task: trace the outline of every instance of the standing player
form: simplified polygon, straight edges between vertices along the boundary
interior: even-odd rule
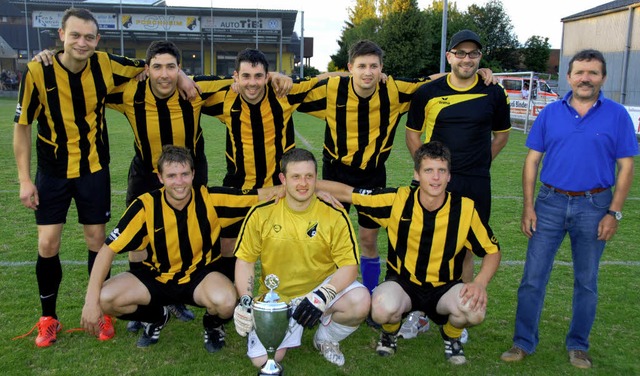
[[[240,220],[258,199],[268,199],[278,192],[277,188],[246,192],[230,188],[208,188],[204,186],[193,187],[195,169],[190,150],[166,144],[157,163],[159,180],[164,184],[162,188],[139,196],[126,210],[118,224],[100,250],[89,282],[81,320],[82,326],[95,336],[101,333],[100,318],[105,314],[117,316],[126,319],[144,322],[144,329],[137,343],[138,347],[147,347],[158,342],[161,330],[169,319],[168,305],[179,303],[206,307],[207,313],[203,316],[204,336],[204,346],[208,352],[219,351],[225,344],[225,337],[222,325],[231,318],[237,297],[232,282],[221,273],[219,268],[220,252],[219,234],[221,227]],[[124,272],[104,282],[116,253],[142,250],[149,249],[149,261],[141,268]]]
[[[269,73],[269,65],[266,57],[260,50],[246,49],[237,54],[235,66],[234,77],[238,93],[232,90],[227,91],[219,104],[203,109],[204,113],[215,116],[226,125],[226,155],[227,172],[223,182],[224,186],[246,189],[269,187],[279,183],[280,161],[285,152],[295,147],[295,137],[292,114],[305,99],[307,94],[323,75],[311,79],[295,82],[286,96],[282,96],[267,84]],[[239,224],[223,229],[222,238],[222,251],[225,263],[232,272],[235,264],[233,249],[240,226]],[[284,82],[277,86],[284,87]]]
[[[76,204],[79,222],[83,224],[85,240],[88,248],[88,268],[90,273],[97,253],[105,239],[105,224],[110,218],[110,188],[108,135],[104,118],[104,103],[106,95],[119,85],[142,72],[145,63],[95,51],[100,38],[97,20],[88,10],[71,8],[65,12],[59,34],[65,48],[54,57],[52,66],[30,61],[22,79],[15,119],[13,144],[20,184],[20,200],[25,207],[34,210],[38,229],[38,258],[36,264],[36,275],[43,314],[36,326],[39,332],[35,342],[38,347],[47,347],[56,342],[61,326],[56,311],[57,294],[63,276],[59,255],[62,230],[72,198]],[[38,135],[36,146],[38,159],[35,185],[31,178],[31,125],[36,119],[38,123]],[[100,340],[110,339],[114,334],[111,318],[106,315],[101,321]]]
[[[315,195],[317,165],[313,154],[303,149],[292,149],[283,155],[280,179],[285,188],[285,198],[276,203],[271,202],[253,207],[243,223],[235,252],[238,259],[236,265],[236,289],[243,303],[236,308],[234,319],[238,333],[243,336],[249,334],[248,355],[255,366],[262,366],[267,359],[266,350],[252,329],[253,325],[248,308],[253,296],[255,280],[255,263],[260,260],[262,277],[274,273],[281,281],[278,292],[284,302],[300,301],[293,312],[289,331],[277,350],[275,358],[278,362],[283,358],[288,348],[300,346],[303,327],[312,328],[319,320],[321,324],[314,336],[314,345],[330,363],[342,366],[345,360],[338,343],[354,332],[369,313],[370,295],[361,283],[356,281],[358,273],[358,249],[353,228],[346,212],[322,202]],[[265,285],[261,284],[260,293],[266,293]]]
[[[449,191],[472,199],[475,203],[481,219],[488,225],[490,215],[491,201],[491,190],[490,171],[491,163],[506,144],[511,126],[509,99],[504,89],[498,85],[487,85],[478,79],[477,72],[482,55],[481,50],[482,46],[478,35],[470,30],[462,30],[452,36],[446,56],[452,71],[418,90],[412,101],[407,120],[406,143],[412,156],[422,143],[421,138],[425,133],[425,143],[431,141],[440,141],[450,149],[452,154],[451,171],[451,181],[448,186]],[[473,255],[467,251],[461,280],[468,282],[473,281]]]
[[[389,240],[386,279],[373,292],[371,315],[374,321],[382,325],[382,332],[376,350],[380,356],[394,355],[397,349],[397,335],[403,315],[412,310],[424,311],[430,319],[440,326],[440,332],[444,342],[446,359],[453,364],[464,364],[466,360],[460,339],[463,328],[480,324],[486,315],[487,294],[486,287],[496,272],[501,258],[498,244],[489,227],[480,218],[472,200],[446,191],[450,177],[451,153],[442,143],[433,141],[421,146],[414,155],[414,179],[419,182],[417,186],[371,190],[351,187],[337,182],[322,181],[317,184],[319,188],[332,194],[340,201],[353,203],[365,214],[387,229]],[[462,283],[461,276],[465,247],[483,259],[481,269],[473,281]]]

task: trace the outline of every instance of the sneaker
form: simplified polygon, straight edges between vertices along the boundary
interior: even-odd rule
[[[447,336],[444,331],[442,326],[440,326],[440,332],[442,337],[444,341],[445,349],[445,358],[451,363],[455,365],[460,365],[466,363],[466,357],[465,357],[460,337],[456,338],[452,338]]]
[[[138,321],[129,321],[126,326],[127,331],[131,332],[132,333],[136,333],[141,329],[143,328],[142,322]]]
[[[212,328],[204,328],[204,347],[209,353],[213,353],[218,351],[222,349],[225,345],[225,333],[224,326],[220,324],[220,326]]]
[[[164,307],[164,317],[159,321],[155,323],[150,323],[142,322],[143,331],[137,342],[137,347],[141,348],[145,348],[158,342],[160,333],[163,328],[168,321],[170,316],[168,311],[166,307]]]
[[[581,350],[569,350],[569,357],[571,365],[578,368],[584,369],[588,369],[592,367],[592,358],[588,355],[587,351]]]
[[[170,313],[176,317],[180,321],[186,322],[194,320],[195,316],[194,312],[186,307],[184,304],[178,303],[180,304],[168,305],[167,307]]]
[[[335,342],[327,341],[317,341],[314,335],[313,343],[315,348],[320,351],[326,360],[338,366],[343,366],[345,362],[345,358],[339,347],[339,343]]]
[[[115,329],[113,323],[115,319],[108,315],[103,315],[103,319],[100,323],[100,332],[98,336],[98,340],[103,341],[109,340],[114,337],[115,333]]]
[[[400,328],[397,336],[406,339],[416,338],[418,334],[423,333],[429,330],[430,324],[428,319],[422,312],[418,311],[414,311],[409,314],[404,322]]]
[[[510,349],[502,354],[500,358],[502,361],[509,362],[517,362],[522,360],[529,354],[522,349],[514,345],[510,348]]]
[[[61,331],[62,327],[61,323],[56,319],[50,316],[42,316],[36,326],[38,330],[38,334],[35,340],[36,347],[46,347],[50,346],[57,341],[57,333]]]
[[[380,339],[377,344],[376,351],[379,355],[384,357],[394,355],[397,350],[397,335],[383,331],[381,331]]]
[[[464,328],[460,338],[460,342],[463,344],[466,344],[468,342],[469,338],[468,330],[465,328]]]

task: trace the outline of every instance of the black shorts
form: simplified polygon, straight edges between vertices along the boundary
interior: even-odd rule
[[[474,201],[476,209],[481,219],[486,223],[487,225],[490,217],[491,207],[491,184],[490,177],[459,175],[451,175],[451,179],[447,186],[447,191],[458,194],[471,199]],[[411,186],[419,187],[419,182],[415,179],[411,181]]]
[[[111,218],[111,193],[109,168],[105,168],[97,172],[71,179],[57,177],[43,173],[38,169],[35,182],[39,197],[39,204],[35,214],[37,225],[43,225],[62,224],[66,223],[66,219],[72,198],[75,202],[78,215],[78,222],[84,225],[106,224]]]
[[[150,305],[162,305],[162,306],[179,303],[200,306],[194,302],[194,291],[207,275],[213,272],[219,271],[219,263],[214,262],[199,270],[197,270],[192,274],[189,282],[183,284],[171,283],[162,283],[155,279],[156,274],[146,267],[127,271],[141,281],[149,291],[151,298]]]
[[[437,304],[444,294],[457,284],[462,283],[462,281],[453,281],[437,287],[427,286],[420,286],[405,279],[400,278],[392,269],[388,269],[385,278],[385,282],[390,281],[398,283],[403,290],[407,293],[411,301],[411,311],[423,311],[436,325],[444,325],[448,320],[448,315],[442,315],[437,313]]]
[[[149,170],[138,156],[134,156],[131,162],[128,177],[128,184],[126,198],[126,205],[129,206],[138,196],[160,188],[163,186],[159,180],[156,173]],[[207,184],[208,180],[208,168],[206,156],[194,160],[195,168],[195,174],[193,182],[194,188]]]
[[[239,237],[238,236],[243,223],[243,221],[242,220],[237,222],[232,225],[225,227],[222,228],[220,233],[220,237],[223,238],[227,238],[231,239]]]
[[[386,169],[384,165],[374,169],[368,170],[363,170],[346,165],[335,160],[329,160],[326,156],[323,160],[323,167],[322,169],[323,179],[340,182],[356,188],[382,188],[386,187]],[[362,227],[370,229],[376,229],[381,226],[368,217],[358,213],[358,224]],[[346,211],[349,212],[351,204],[342,203]]]

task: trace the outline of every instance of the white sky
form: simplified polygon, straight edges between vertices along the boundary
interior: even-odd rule
[[[304,37],[314,37],[314,55],[311,59],[311,65],[322,71],[326,70],[331,54],[335,54],[338,48],[337,41],[340,37],[343,26],[348,17],[347,8],[355,6],[355,0],[241,0],[226,1],[218,0],[188,0],[189,5],[204,7],[228,8],[230,3],[235,8],[304,10]],[[609,2],[605,0],[538,0],[534,1],[514,0],[501,0],[506,12],[509,16],[519,41],[523,44],[531,35],[538,35],[549,38],[552,48],[561,48],[562,24],[560,19]],[[487,0],[449,0],[450,4],[455,2],[459,10],[464,11],[472,4],[484,5]],[[167,0],[168,5],[175,5],[184,6],[185,0]],[[420,8],[425,8],[431,4],[433,0],[418,0]],[[300,35],[300,15],[295,26],[295,31]]]

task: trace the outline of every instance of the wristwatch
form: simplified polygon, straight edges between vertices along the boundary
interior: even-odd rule
[[[623,217],[622,212],[618,211],[607,210],[607,214],[611,215],[618,221],[620,221],[622,218]]]

